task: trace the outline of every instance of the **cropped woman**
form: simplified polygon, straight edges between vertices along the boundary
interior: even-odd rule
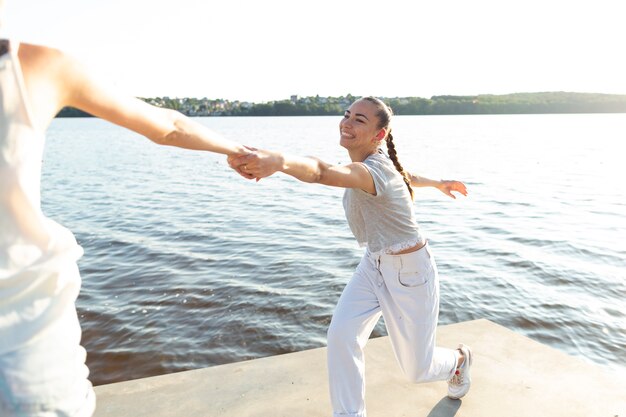
[[[399,162],[390,128],[392,110],[377,98],[367,97],[352,103],[340,123],[340,144],[348,151],[352,164],[334,166],[312,157],[300,157],[260,149],[247,156],[229,157],[229,164],[245,177],[259,179],[281,171],[302,181],[346,188],[343,203],[349,225],[358,242],[366,248],[366,252],[338,302],[328,332],[328,366],[331,401],[335,416],[365,416],[364,347],[379,318],[383,315],[395,355],[405,375],[413,382],[448,380],[448,397],[455,399],[463,397],[469,390],[472,355],[470,348],[462,344],[456,350],[436,347],[435,340],[439,306],[439,283],[437,269],[432,252],[416,221],[413,208],[413,187],[432,186],[453,197],[452,191],[467,195],[465,185],[457,181],[436,181],[406,173]],[[387,153],[380,147],[386,143]]]
[[[45,130],[58,112],[65,106],[72,106],[142,134],[158,144],[234,155],[248,152],[239,144],[217,137],[213,132],[176,112],[153,107],[133,97],[118,94],[95,80],[76,62],[58,50],[0,39],[0,416],[82,417],[92,415],[95,405],[94,394],[85,364],[86,352],[80,345],[81,333],[75,305],[81,282],[77,262],[83,252],[70,231],[46,217],[40,208],[40,179]]]

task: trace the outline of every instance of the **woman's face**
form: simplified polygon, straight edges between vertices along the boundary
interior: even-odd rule
[[[359,148],[369,149],[370,148],[375,149],[381,141],[380,133],[382,129],[378,128],[379,119],[377,115],[377,107],[372,103],[365,100],[358,100],[352,104],[344,114],[344,116],[339,125],[340,131],[340,145],[349,150]]]

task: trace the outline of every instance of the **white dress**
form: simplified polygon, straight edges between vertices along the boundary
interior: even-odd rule
[[[75,306],[81,282],[76,262],[84,253],[70,231],[45,216],[40,207],[40,179],[45,136],[33,124],[18,55],[19,43],[0,40],[0,107],[0,415],[45,415],[50,412],[64,412],[72,416],[90,416],[95,406],[92,386],[87,379],[86,354],[80,343],[81,332]]]

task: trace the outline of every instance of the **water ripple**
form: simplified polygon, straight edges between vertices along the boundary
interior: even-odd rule
[[[94,119],[68,120],[55,120],[50,130],[43,173],[43,201],[46,214],[70,228],[86,251],[79,263],[84,284],[77,303],[93,382],[101,384],[209,366],[323,346],[335,303],[358,263],[363,250],[356,245],[344,218],[340,190],[300,183],[282,174],[257,183],[244,181],[227,170],[223,157],[149,145],[130,133]],[[606,150],[622,140],[618,132],[626,131],[626,115],[554,115],[550,116],[448,117],[399,117],[394,128],[403,165],[427,176],[464,179],[471,196],[452,201],[436,190],[416,188],[416,214],[434,250],[441,277],[441,324],[486,318],[560,350],[608,367],[626,370],[626,243],[626,191],[604,180],[624,170],[621,159]],[[348,161],[344,151],[336,145],[336,118],[215,118],[198,120],[232,137],[259,141],[253,144],[320,156],[336,164]],[[594,128],[597,133],[592,142],[578,132]],[[374,328],[374,337],[386,334],[383,320]]]

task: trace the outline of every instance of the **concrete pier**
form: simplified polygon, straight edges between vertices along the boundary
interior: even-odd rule
[[[626,377],[548,347],[486,320],[478,320],[439,327],[437,345],[455,348],[460,341],[472,347],[474,354],[471,391],[463,400],[451,400],[446,397],[446,382],[412,385],[404,379],[394,357],[387,336],[370,340],[366,348],[367,417],[626,417]],[[329,403],[325,347],[306,351],[95,387],[98,404],[95,417],[322,417],[332,415]]]

